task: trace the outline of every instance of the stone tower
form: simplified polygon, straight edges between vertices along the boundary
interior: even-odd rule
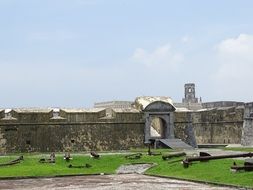
[[[183,103],[198,103],[198,98],[195,97],[195,84],[193,83],[188,83],[184,85],[185,91],[185,96],[182,100]]]

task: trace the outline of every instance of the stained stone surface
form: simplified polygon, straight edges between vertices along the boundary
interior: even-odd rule
[[[118,168],[116,172],[118,174],[129,174],[134,173],[141,174],[143,173],[148,169],[154,165],[152,164],[135,164],[131,165],[123,165]]]
[[[26,179],[20,180],[4,180],[0,181],[0,189],[8,190],[12,189],[23,190],[38,190],[36,189],[45,190],[51,189],[56,190],[66,190],[64,189],[73,190],[84,190],[88,189],[95,190],[129,190],[133,189],[144,190],[161,190],[165,189],[182,190],[230,190],[238,188],[221,187],[191,182],[171,179],[163,178],[148,176],[137,174],[122,174],[120,175],[108,175],[86,176],[67,177],[55,178]]]

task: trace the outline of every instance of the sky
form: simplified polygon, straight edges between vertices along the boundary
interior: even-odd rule
[[[203,102],[218,101],[238,101],[249,102],[253,101],[253,90],[252,86],[253,76],[253,20],[253,0],[211,0],[207,1],[197,0],[75,0],[0,0],[0,75],[1,79],[0,98],[0,108],[29,107],[92,107],[95,102],[115,100],[123,100],[132,101],[139,96],[170,96],[174,102],[181,102],[184,95],[184,83],[196,83],[196,96],[201,97]]]

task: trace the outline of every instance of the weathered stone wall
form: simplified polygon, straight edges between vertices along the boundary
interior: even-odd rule
[[[63,124],[37,125],[7,126],[1,127],[5,130],[4,137],[6,141],[6,147],[5,147],[8,152],[25,151],[37,151],[41,152],[50,151],[76,151],[99,150],[113,150],[128,149],[131,147],[141,147],[143,143],[143,124],[128,124],[120,123],[116,124],[110,123],[101,123],[99,124],[69,124],[67,125]]]
[[[233,107],[244,106],[244,102],[228,101],[218,101],[214,102],[208,102],[202,103],[202,108],[214,108],[229,107]]]
[[[198,110],[202,109],[202,103],[197,103],[199,102],[195,103],[189,102],[188,103],[186,102],[184,103],[174,103],[174,106],[177,108],[187,108],[187,109],[195,111]]]
[[[244,109],[243,107],[231,107],[229,108],[222,108],[196,112],[192,112],[192,123],[195,136],[197,144],[206,144],[210,143],[215,144],[241,144],[241,135],[243,123],[243,119]],[[177,112],[175,118],[175,135],[180,138],[186,141],[189,135],[187,133],[187,126],[191,123],[187,117],[188,112]]]
[[[128,149],[132,147],[143,147],[145,122],[143,112],[130,110],[103,109],[96,111],[89,111],[67,110],[62,109],[55,117],[53,110],[33,111],[11,110],[11,116],[6,118],[4,111],[0,111],[0,153],[8,152],[31,151],[47,152],[52,151],[77,151],[100,150],[113,150]],[[181,112],[175,112],[174,116],[174,120],[175,130],[174,128],[175,137],[181,139],[191,145],[211,143],[216,144],[241,143],[242,131],[244,115],[244,107],[232,107],[228,108],[220,108],[203,111]]]
[[[175,137],[180,139],[194,147],[197,147],[197,142],[195,136],[192,119],[193,115],[193,113],[191,112],[175,112],[175,119],[174,123],[175,129],[174,128]]]
[[[5,152],[6,152],[6,139],[4,138],[4,134],[2,128],[0,128],[0,153]]]
[[[242,133],[242,137],[241,144],[247,146],[253,146],[253,102],[251,102],[246,104],[245,105],[244,120]]]
[[[144,123],[142,114],[138,113],[129,113],[125,112],[119,113],[113,112],[108,118],[105,110],[97,112],[67,112],[60,110],[60,117],[53,118],[53,112],[23,112],[21,113],[13,111],[11,116],[17,119],[13,120],[6,120],[2,118],[0,121],[0,149],[1,153],[6,152],[22,152],[31,151],[35,152],[62,151],[77,151],[100,150],[113,150],[128,149],[131,147],[142,147],[144,140]]]

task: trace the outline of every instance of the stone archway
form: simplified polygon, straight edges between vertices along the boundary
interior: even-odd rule
[[[149,143],[151,139],[152,140],[159,139],[163,139],[174,138],[174,123],[172,119],[173,115],[173,114],[166,113],[162,114],[149,113],[145,113],[146,120],[145,125],[145,143]],[[162,123],[162,130],[159,136],[153,136],[151,135],[152,125],[152,120],[153,122],[155,118],[159,118],[159,119]]]
[[[145,117],[145,143],[150,143],[150,140],[175,138],[174,137],[174,113],[173,113],[175,110],[174,106],[166,102],[158,101],[156,101],[151,103],[143,110]],[[158,129],[156,131],[158,135],[152,135],[153,130],[152,127],[156,122],[162,122],[156,124],[161,126],[156,128]],[[160,128],[160,136],[159,133],[159,129],[158,128]]]
[[[173,104],[171,99],[168,97],[162,97],[164,96],[159,97],[143,96],[144,97],[140,97],[136,98],[135,103],[135,107],[143,112],[145,121],[144,136],[144,143],[150,145],[154,144],[154,147],[160,146],[160,145],[175,149],[181,148],[185,149],[192,148],[192,147],[181,140],[182,139],[175,138],[174,131],[174,113],[176,109]],[[159,118],[161,121],[162,128],[161,126],[156,129],[157,135],[152,135],[152,125],[154,118]]]

